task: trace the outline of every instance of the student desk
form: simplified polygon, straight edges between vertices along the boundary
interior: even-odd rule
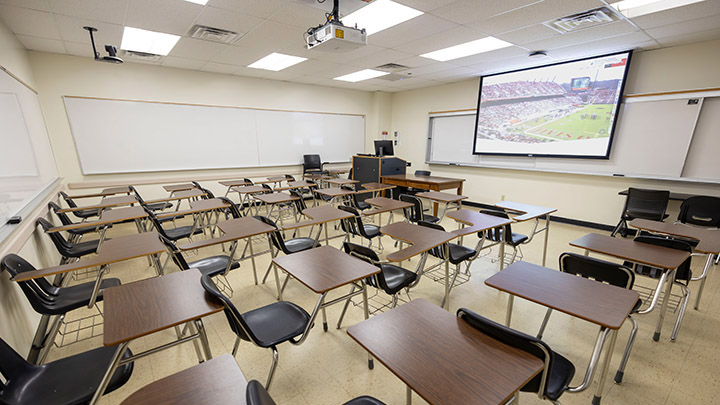
[[[331,206],[327,205],[308,208],[302,211],[302,214],[310,218],[310,221],[304,221],[282,227],[283,230],[292,230],[304,227],[318,225],[320,226],[315,241],[316,246],[323,228],[325,231],[325,238],[326,244],[329,244],[329,240],[327,226],[328,223],[354,217],[354,215],[346,211],[341,210]]]
[[[694,251],[708,255],[701,276],[691,279],[695,281],[701,280],[694,308],[698,309],[706,280],[707,274],[713,262],[713,255],[720,255],[720,230],[699,228],[681,224],[672,224],[642,219],[634,219],[628,224],[631,226],[641,230],[698,240],[698,244],[694,247]]]
[[[368,320],[369,314],[365,278],[380,272],[380,268],[362,260],[347,254],[331,246],[322,246],[317,248],[279,257],[273,258],[275,276],[278,293],[278,300],[282,300],[282,289],[280,285],[277,267],[279,267],[317,294],[320,294],[305,330],[298,344],[302,343],[307,337],[309,331],[313,324],[319,310],[322,310],[324,332],[328,330],[325,308],[331,305],[342,302],[361,293],[363,297],[364,318]],[[349,284],[353,286],[349,293],[329,301],[325,302],[328,292]],[[369,367],[372,368],[372,360],[369,358]]]
[[[505,325],[510,326],[514,297],[517,296],[550,308],[593,323],[600,327],[593,353],[581,386],[569,388],[569,392],[579,392],[585,390],[592,382],[593,376],[606,339],[610,334],[610,342],[605,354],[605,358],[593,403],[599,405],[618,331],[634,307],[639,297],[637,292],[550,269],[526,262],[521,261],[512,264],[485,280],[485,284],[509,294]]]
[[[245,405],[247,381],[233,357],[227,353],[195,366],[151,383],[139,389],[124,400],[121,405],[146,405],[179,404],[212,405],[220,404],[235,405]]]
[[[227,197],[227,196],[233,187],[239,186],[243,186],[252,185],[252,182],[246,181],[245,179],[242,179],[238,180],[230,180],[220,181],[219,184],[224,186],[228,188],[227,189],[226,192],[224,196]]]
[[[181,191],[191,190],[196,188],[196,185],[192,183],[182,183],[184,184],[164,185],[163,188],[164,190],[172,194],[176,192]]]
[[[317,183],[313,183],[306,180],[302,180],[300,181],[290,181],[288,182],[286,187],[284,187],[276,188],[275,191],[282,191],[295,189],[310,188],[316,188],[318,187]]]
[[[389,212],[388,225],[392,222],[394,213],[392,211],[408,208],[413,206],[413,203],[404,202],[384,197],[376,197],[372,198],[369,198],[364,201],[375,207],[362,213],[365,216],[380,215],[377,223],[382,224],[381,215],[382,213]]]
[[[380,181],[382,183],[390,184],[403,187],[412,187],[424,189],[432,191],[439,191],[447,189],[457,189],[457,195],[462,195],[463,183],[466,179],[451,178],[432,176],[419,176],[411,174],[396,174],[394,175],[381,176]],[[434,215],[437,216],[438,208],[438,204],[434,203]]]
[[[187,215],[193,215],[193,223],[191,229],[190,235],[193,235],[195,231],[198,227],[203,228],[209,227],[211,231],[211,236],[214,236],[214,227],[211,218],[212,213],[229,207],[229,204],[217,198],[212,198],[193,201],[189,201],[190,208],[186,210],[161,213],[155,215],[159,218],[177,217]]]
[[[458,194],[456,195],[447,193],[432,191],[428,191],[430,192],[425,192],[416,194],[417,197],[428,199],[434,202],[435,206],[439,203],[443,203],[444,205],[443,211],[439,217],[442,220],[450,204],[455,204],[458,210],[461,206],[460,201],[469,198]]]
[[[676,269],[690,256],[689,252],[672,249],[599,234],[591,233],[568,243],[572,246],[587,250],[586,254],[590,251],[620,258],[626,260],[659,268],[665,270],[659,280],[649,308],[637,313],[643,314],[651,312],[655,307],[658,300],[663,283],[667,282],[666,290],[653,338],[654,342],[659,340],[663,322],[672,288]]]
[[[335,203],[335,202],[343,199],[348,196],[357,193],[352,190],[343,189],[338,187],[334,187],[332,188],[327,188],[315,190],[315,193],[331,198],[327,202],[328,205]]]
[[[245,207],[246,205],[250,211],[250,204],[255,205],[253,200],[250,199],[250,197],[256,194],[261,194],[266,192],[270,190],[258,185],[249,185],[245,186],[234,186],[230,187],[230,191],[237,192],[239,199],[239,204],[245,212]],[[256,212],[257,215],[257,206],[255,206]]]
[[[359,190],[358,193],[373,192],[373,197],[377,197],[380,192],[384,196],[386,190],[390,190],[397,187],[393,185],[374,182],[369,183],[360,184],[363,190]]]
[[[265,205],[267,214],[266,214],[269,218],[277,205],[280,204],[289,203],[299,199],[299,197],[290,194],[278,192],[273,193],[253,195],[253,198],[261,202]],[[278,213],[278,218],[282,225],[283,218],[282,213],[279,208]]]
[[[546,263],[547,248],[549,233],[550,218],[549,214],[557,211],[557,209],[530,205],[526,204],[508,201],[502,201],[495,204],[495,206],[511,212],[519,213],[520,215],[513,216],[512,219],[517,222],[523,222],[529,220],[535,219],[535,223],[531,232],[530,237],[525,243],[529,243],[535,235],[541,232],[545,231],[542,264],[544,267]],[[545,217],[545,227],[541,229],[537,229],[540,217]],[[501,270],[502,268],[502,261],[501,263]]]
[[[199,361],[210,360],[212,356],[209,344],[201,318],[221,311],[225,308],[220,302],[206,293],[200,282],[201,275],[197,268],[109,288],[104,293],[104,304],[105,316],[103,345],[108,346],[117,345],[116,353],[93,398],[90,403],[95,405],[105,390],[113,373],[118,366],[167,348],[193,340]],[[171,327],[176,327],[178,339],[158,347],[152,348],[124,359],[122,355],[130,342],[139,338]],[[192,334],[187,336],[181,333],[178,326],[188,322]],[[195,339],[199,339],[203,345],[204,359],[197,344]],[[193,325],[197,330],[193,331]]]
[[[516,392],[543,370],[544,364],[540,359],[525,352],[502,343],[480,332],[458,317],[422,299],[416,299],[408,303],[374,316],[370,319],[349,327],[347,333],[407,385],[407,404],[411,403],[412,390],[430,404],[506,404]]]
[[[349,168],[338,168],[336,169],[328,169],[326,170],[329,175],[332,176],[336,177],[340,175],[341,174],[349,173],[351,169]]]
[[[101,213],[98,220],[84,222],[80,222],[68,225],[58,226],[49,229],[47,233],[66,231],[71,229],[75,229],[93,227],[100,231],[98,246],[95,253],[99,253],[104,242],[107,230],[112,224],[133,220],[139,233],[146,231],[145,227],[141,220],[145,219],[148,215],[142,207],[138,206],[129,207],[106,210]]]
[[[110,197],[105,197],[97,204],[81,207],[68,208],[64,208],[58,211],[58,212],[62,213],[83,210],[99,210],[101,214],[105,210],[109,208],[127,205],[130,205],[138,203],[137,199],[131,195],[126,196]]]
[[[84,194],[80,195],[71,195],[67,198],[76,199],[96,197],[101,197],[112,196],[118,194],[130,194],[131,192],[129,186],[121,186],[117,187],[106,188],[101,191],[97,193]]]
[[[252,217],[243,217],[219,222],[218,226],[224,235],[218,237],[206,240],[197,241],[177,246],[182,251],[186,251],[228,242],[232,243],[229,256],[228,265],[225,271],[226,274],[232,265],[236,251],[238,240],[269,233],[277,229],[276,228]],[[255,283],[257,286],[258,282],[256,268],[255,258],[251,239],[248,242]]]
[[[429,250],[444,244],[457,237],[455,234],[413,224],[405,222],[397,222],[380,228],[380,232],[391,237],[411,244],[411,246],[387,255],[386,259],[393,262],[400,262],[411,258],[419,254],[423,255],[418,264],[418,280],[423,271]],[[450,291],[449,284],[449,253],[446,251],[444,255],[446,259],[444,262],[445,271],[444,296],[445,309],[449,308],[449,295]]]
[[[334,179],[328,179],[326,182],[330,184],[339,185],[337,186],[345,185],[349,185],[354,184],[360,182],[358,180],[348,179],[336,178],[332,178]]]
[[[458,229],[449,232],[461,237],[475,233],[479,233],[491,229],[504,226],[513,222],[512,220],[498,217],[464,209],[457,209],[459,210],[449,212],[447,215],[463,226]],[[484,237],[479,239],[475,249],[479,253],[483,249],[490,248],[499,244],[498,260],[502,270],[502,266],[504,255],[504,244],[502,241],[491,244],[487,246],[483,246],[485,239]]]

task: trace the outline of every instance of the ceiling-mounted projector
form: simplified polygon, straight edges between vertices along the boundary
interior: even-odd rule
[[[317,49],[322,51],[339,53],[351,51],[367,44],[367,33],[365,29],[360,29],[356,27],[348,27],[343,25],[339,18],[339,0],[334,0],[332,12],[327,14],[327,21],[322,25],[308,29],[305,36],[306,46],[307,49]]]

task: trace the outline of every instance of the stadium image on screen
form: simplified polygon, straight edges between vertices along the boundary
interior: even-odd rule
[[[473,154],[592,158],[608,158],[616,119],[631,52],[613,54],[481,77]]]

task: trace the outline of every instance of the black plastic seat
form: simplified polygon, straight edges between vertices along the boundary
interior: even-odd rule
[[[48,204],[49,211],[51,209],[60,220],[63,225],[73,225],[75,224],[69,217],[66,212],[59,212],[62,208],[54,202],[50,201]],[[90,226],[88,227],[78,228],[72,229],[68,229],[67,232],[75,238],[79,238],[86,234],[96,232],[98,228],[94,226]],[[108,225],[104,225],[104,227],[112,227],[112,223]]]
[[[504,225],[506,226],[490,229],[482,233],[478,233],[478,238],[484,238],[493,242],[501,242],[512,247],[513,249],[513,255],[510,261],[512,264],[518,256],[518,254],[522,255],[519,248],[521,244],[526,243],[530,238],[526,235],[512,232],[511,224]],[[480,213],[494,216],[506,219],[510,218],[504,211],[490,210],[481,210]]]
[[[262,384],[256,380],[250,380],[246,388],[246,405],[277,405]],[[370,396],[361,396],[344,403],[343,405],[385,405],[384,403]]]
[[[159,234],[160,239],[165,245],[175,264],[182,270],[187,270],[192,268],[196,268],[204,275],[206,274],[212,277],[223,274],[228,268],[230,257],[226,255],[218,255],[204,258],[189,262],[184,257],[173,241]],[[233,262],[229,269],[231,270],[239,268],[240,264],[237,262]]]
[[[403,211],[407,220],[412,223],[417,223],[420,221],[426,221],[432,223],[436,223],[440,221],[438,217],[425,213],[423,207],[421,200],[417,197],[413,195],[401,194],[399,197],[400,201],[411,203],[414,205],[408,208],[404,208]]]
[[[669,199],[669,191],[665,190],[649,190],[645,189],[629,188],[622,214],[620,220],[610,235],[615,236],[619,231],[623,237],[627,236],[628,228],[627,222],[637,218],[659,221],[663,221],[667,216],[666,211]]]
[[[560,271],[589,279],[602,283],[613,285],[621,288],[632,289],[635,280],[635,276],[632,270],[626,266],[579,254],[566,252],[560,255],[559,261]],[[638,329],[638,322],[631,316],[636,313],[642,305],[642,300],[638,299],[628,317],[632,324],[632,328],[621,363],[616,373],[615,380],[616,383],[621,383],[624,375],[624,371],[630,355]],[[549,319],[553,309],[548,309],[537,337],[541,339]]]
[[[115,354],[117,346],[103,347],[40,365],[35,365],[27,362],[1,338],[0,341],[0,371],[6,383],[0,383],[0,404],[50,404],[67,405],[88,403],[92,398]],[[104,394],[112,392],[125,384],[132,374],[134,363],[131,362],[118,367],[112,376]],[[132,353],[128,348],[123,355],[123,358],[131,357]]]
[[[36,224],[41,226],[45,233],[49,236],[59,253],[63,257],[61,264],[72,258],[79,258],[96,252],[99,244],[99,240],[95,240],[75,243],[70,242],[63,237],[60,232],[49,232],[47,231],[55,226],[44,218],[41,217],[36,219]]]
[[[713,228],[720,228],[720,198],[708,196],[694,196],[683,201],[677,218],[679,222],[702,227]]]
[[[139,203],[153,212],[165,210],[173,207],[173,204],[169,202],[146,203],[144,199],[140,195],[136,188],[132,185],[128,187],[134,194]]]
[[[228,205],[229,207],[223,210],[227,219],[229,219],[230,216],[235,219],[237,218],[241,218],[242,214],[239,206],[233,202],[233,201],[226,197],[216,197]]]
[[[457,310],[457,316],[482,333],[496,340],[524,351],[542,360],[545,365],[543,371],[519,390],[523,392],[537,392],[543,399],[557,401],[564,392],[568,390],[571,381],[575,373],[575,367],[570,361],[550,348],[546,343],[539,339],[510,328],[483,317],[476,313],[465,308]],[[545,376],[545,385],[541,384]]]
[[[337,208],[353,215],[353,217],[341,220],[341,229],[349,235],[359,236],[366,239],[371,243],[373,239],[381,235],[379,226],[372,224],[365,224],[362,219],[359,212],[353,207],[345,205],[341,205]]]
[[[87,218],[95,217],[100,215],[100,209],[87,209],[83,210],[79,210],[71,211],[73,215],[84,220],[89,219]],[[65,192],[61,191],[59,193],[71,209],[72,208],[76,208],[78,207],[74,200],[69,197]]]
[[[263,216],[255,216],[255,218],[267,224],[276,228],[276,230],[271,232],[270,235],[273,246],[279,251],[281,251],[285,254],[291,254],[310,249],[315,247],[315,240],[308,237],[301,237],[289,239],[284,239],[281,232],[277,230],[277,226],[275,222],[268,218]]]
[[[149,218],[153,224],[156,231],[161,235],[175,242],[176,241],[185,238],[189,239],[194,235],[202,233],[202,229],[198,228],[193,230],[193,226],[183,226],[172,228],[164,228],[155,213],[144,205],[143,206]]]
[[[277,345],[286,342],[297,344],[302,342],[295,339],[310,329],[310,315],[302,308],[290,302],[282,301],[273,303],[241,314],[227,296],[221,293],[209,275],[202,275],[201,284],[206,291],[217,298],[223,303],[226,316],[231,329],[237,336],[232,353],[235,357],[241,340],[249,341],[262,348],[270,348],[273,353],[273,360],[265,388],[269,389],[278,361]]]

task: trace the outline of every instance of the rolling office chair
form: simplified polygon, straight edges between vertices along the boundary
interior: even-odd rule
[[[411,271],[387,262],[381,262],[378,256],[372,249],[356,244],[348,242],[343,242],[343,249],[346,253],[365,261],[381,269],[381,271],[374,275],[366,278],[366,283],[371,286],[386,293],[391,296],[391,301],[388,309],[396,308],[398,301],[400,292],[404,289],[408,291],[410,287],[415,285],[418,278],[417,274]],[[348,298],[345,303],[336,327],[340,328],[345,314],[352,298]],[[384,305],[374,311],[377,312],[389,305]],[[351,294],[357,288],[353,284]]]
[[[87,209],[85,210],[80,210],[72,211],[73,215],[79,218],[83,221],[87,220],[88,218],[95,217],[100,215],[100,209]],[[59,194],[65,201],[70,208],[76,208],[78,207],[74,200],[69,197],[64,191],[60,191]]]
[[[543,372],[536,376],[519,390],[523,392],[536,392],[541,399],[556,403],[562,394],[569,389],[569,385],[575,373],[575,367],[570,361],[550,348],[546,343],[535,337],[528,335],[505,326],[483,317],[476,313],[465,308],[460,308],[457,312],[457,316],[482,333],[496,340],[526,352],[540,359],[544,362]]]
[[[84,404],[89,403],[114,358],[117,346],[103,347],[60,359],[47,364],[36,365],[26,361],[2,339],[0,339],[0,374],[5,382],[0,384],[0,403],[5,404]],[[132,375],[134,363],[130,362],[118,367],[112,376],[103,395],[112,392],[124,385]],[[133,355],[128,348],[123,354],[123,360]]]
[[[17,282],[30,304],[37,313],[42,314],[34,337],[28,357],[28,361],[34,364],[42,364],[57,336],[61,324],[64,320],[66,314],[75,309],[88,306],[95,286],[95,282],[90,282],[68,287],[59,287],[51,285],[44,277],[25,281]],[[0,264],[0,271],[5,270],[13,277],[21,273],[37,270],[34,266],[21,257],[15,254],[9,254],[3,258]],[[101,291],[107,288],[120,285],[120,280],[116,278],[104,278],[100,285]],[[96,301],[101,301],[104,297],[100,291]],[[50,325],[50,321],[52,316],[56,317]]]
[[[519,245],[529,242],[530,238],[526,235],[512,232],[511,224],[508,224],[500,228],[495,228],[487,230],[483,233],[478,233],[478,237],[483,238],[496,243],[500,242],[513,248],[513,254],[508,264],[513,264],[517,258],[522,259],[523,255]],[[480,213],[507,219],[509,218],[506,212],[494,210],[481,210]],[[504,257],[500,259],[504,261]]]
[[[579,254],[566,252],[562,254],[559,259],[560,265],[560,271],[604,283],[627,289],[632,289],[635,279],[635,275],[630,268],[622,265]],[[628,317],[632,324],[632,328],[624,354],[614,380],[618,384],[622,382],[625,370],[638,328],[638,322],[631,316],[637,313],[642,304],[642,299],[638,300]],[[548,308],[544,319],[536,338],[541,339],[553,309]]]
[[[250,380],[246,388],[246,405],[277,405],[264,387],[256,380]],[[343,405],[385,405],[384,403],[370,396],[361,396],[344,403]]]
[[[662,221],[669,216],[666,213],[669,197],[669,191],[663,190],[650,190],[633,188],[629,188],[623,211],[621,218],[611,234],[614,237],[619,231],[623,237],[627,236],[628,230],[628,226],[627,221],[639,218],[657,221]]]
[[[259,347],[272,349],[273,358],[265,389],[270,388],[278,360],[277,344],[288,342],[298,345],[302,343],[309,330],[314,325],[310,325],[310,315],[302,308],[290,302],[280,301],[243,313],[239,312],[230,299],[220,292],[210,275],[206,274],[201,277],[201,283],[206,292],[220,300],[224,306],[224,311],[231,329],[237,335],[232,352],[233,356],[236,355],[241,340],[249,341]]]
[[[413,223],[417,223],[421,221],[436,223],[440,221],[438,217],[425,213],[423,208],[422,201],[417,197],[413,195],[401,194],[399,197],[400,201],[411,203],[414,205],[408,208],[403,209],[404,214],[407,221]]]
[[[94,226],[84,227],[85,228],[68,229],[67,231],[70,236],[69,241],[71,243],[76,243],[80,241],[85,234],[97,232],[99,228]],[[75,224],[69,217],[65,212],[58,212],[61,208],[59,205],[52,201],[48,203],[48,209],[55,213],[55,214],[60,220],[63,225],[71,225]],[[103,227],[112,227],[112,224]]]
[[[324,163],[320,160],[320,155],[316,154],[309,154],[307,155],[303,155],[303,175],[308,174],[328,174],[323,168]]]

